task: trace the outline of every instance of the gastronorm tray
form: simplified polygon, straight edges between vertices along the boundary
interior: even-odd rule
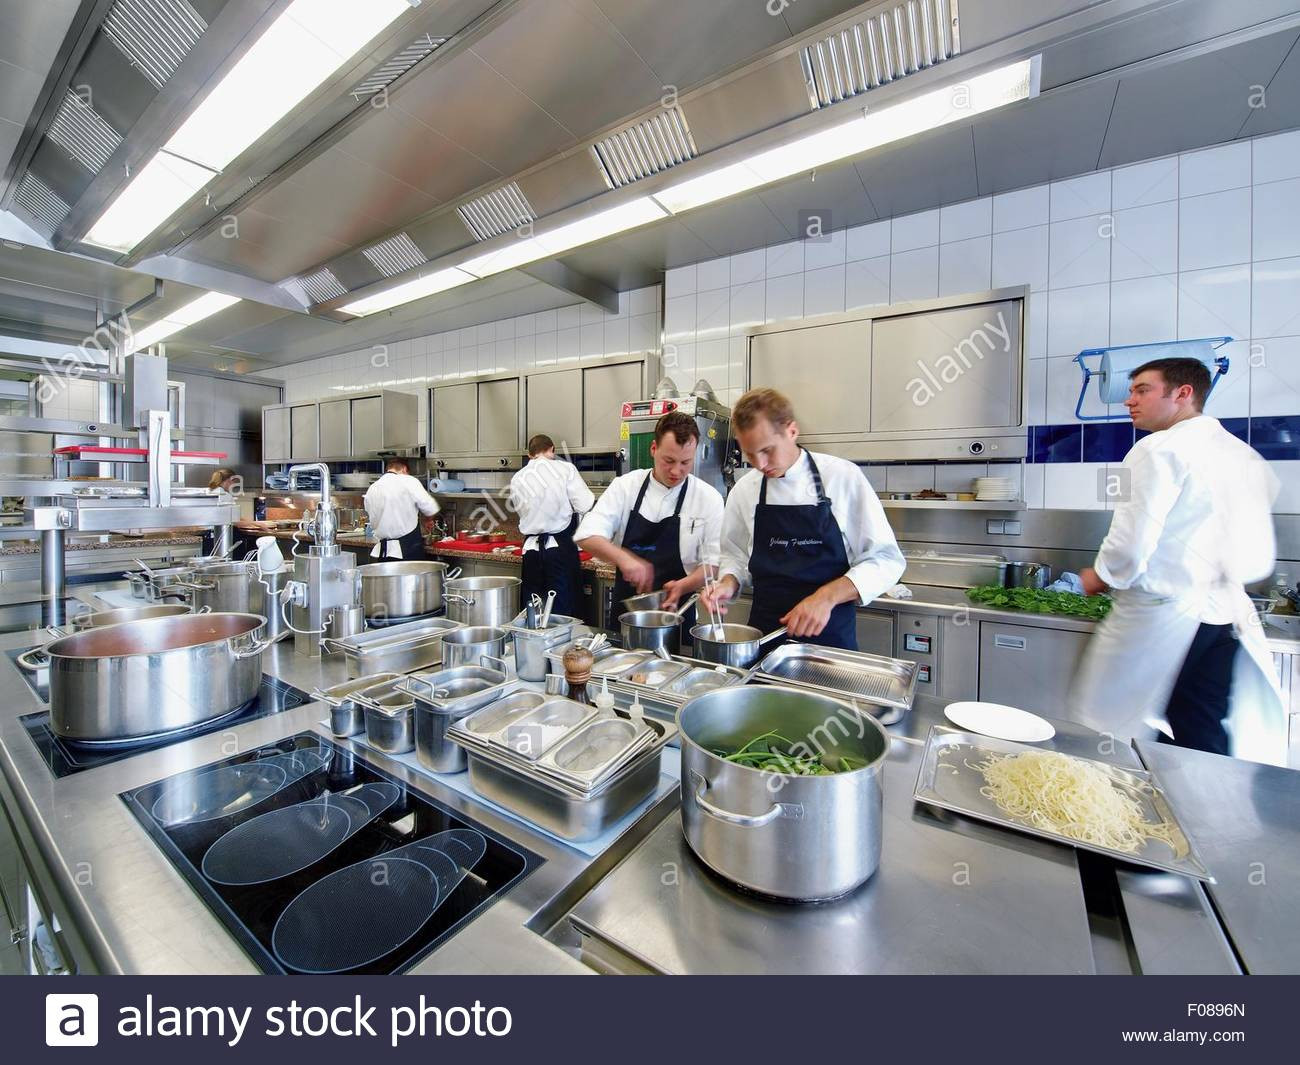
[[[768,653],[762,660],[754,678],[761,682],[778,683],[904,711],[910,709],[917,685],[918,667],[916,662],[798,642],[786,644]]]
[[[336,737],[348,737],[361,733],[364,729],[363,705],[354,697],[365,689],[382,683],[401,679],[401,674],[388,672],[362,677],[356,677],[323,689],[315,689],[309,694],[313,697],[330,705],[331,731]]]
[[[411,694],[417,704],[447,714],[464,714],[484,706],[517,687],[520,683],[501,670],[475,665],[460,665],[435,670],[413,673],[406,677],[400,687]]]
[[[1073,839],[1056,832],[1034,826],[1001,811],[993,801],[982,794],[983,774],[972,765],[990,755],[1011,755],[1043,748],[933,725],[929,733],[913,793],[916,800],[1003,827],[1108,856],[1118,860],[1180,874],[1213,883],[1213,879],[1175,815],[1166,796],[1150,772],[1122,768],[1094,759],[1085,759],[1107,774],[1115,785],[1142,804],[1144,819],[1171,827],[1178,847],[1173,849],[1162,841],[1148,839],[1136,852],[1126,852]]]
[[[461,627],[460,623],[446,618],[427,618],[376,629],[342,638],[322,640],[322,649],[328,652],[341,652],[345,657],[349,673],[352,677],[381,672],[408,673],[442,663],[442,639],[448,632]]]

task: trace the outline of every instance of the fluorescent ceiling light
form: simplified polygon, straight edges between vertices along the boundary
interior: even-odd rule
[[[128,251],[163,222],[211,179],[215,172],[161,150],[136,175],[117,198],[100,217],[85,238],[86,243],[122,252]]]
[[[477,278],[463,270],[455,268],[446,268],[438,270],[391,288],[340,306],[339,310],[353,315],[364,316],[417,300],[471,282]]]
[[[162,224],[194,194],[349,61],[382,30],[411,7],[409,0],[294,0],[207,95],[149,164],[138,173],[98,220],[85,239],[89,243],[119,251],[129,251]]]
[[[124,353],[129,354],[148,348],[187,327],[205,319],[234,304],[240,302],[240,298],[214,292],[209,292],[172,312],[162,319],[149,325],[137,332],[133,333]]]
[[[1029,59],[1002,67],[957,84],[946,86],[877,110],[869,109],[849,120],[755,154],[736,163],[675,183],[653,194],[655,199],[672,213],[679,213],[808,171],[821,166],[1030,97],[1036,93],[1035,60]]]

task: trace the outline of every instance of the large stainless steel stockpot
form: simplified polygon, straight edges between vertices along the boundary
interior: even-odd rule
[[[443,604],[444,584],[447,578],[448,564],[434,561],[401,560],[366,564],[360,568],[362,605],[365,618],[404,618],[421,616],[441,610]]]
[[[450,579],[445,583],[444,596],[447,617],[468,626],[488,626],[499,627],[511,621],[519,611],[521,578],[507,576],[481,576]]]
[[[161,589],[160,595],[169,598],[184,598],[196,612],[205,609],[217,613],[254,613],[267,617],[265,589],[259,582],[256,564],[252,562],[221,562],[208,564],[192,572],[188,579],[171,583]]]
[[[264,617],[245,613],[209,613],[160,618],[90,629],[52,641],[45,649],[49,659],[50,727],[59,736],[82,743],[119,744],[139,742],[186,730],[235,712],[256,697],[262,676],[261,657],[266,646]]]
[[[677,714],[682,753],[681,796],[682,823],[687,843],[699,859],[718,874],[754,892],[793,902],[834,898],[854,890],[872,875],[879,864],[882,829],[882,770],[890,739],[876,720],[840,700],[792,688],[766,685],[723,688],[689,700]],[[777,774],[730,762],[713,752],[733,752],[761,735],[774,731],[790,742],[795,753],[821,753],[831,767],[842,754],[866,763],[863,768],[815,776]]]

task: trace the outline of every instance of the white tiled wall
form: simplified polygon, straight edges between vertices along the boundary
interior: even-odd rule
[[[420,393],[435,383],[451,378],[570,362],[585,362],[658,349],[660,341],[660,288],[656,286],[620,293],[618,313],[610,313],[588,304],[564,307],[452,331],[433,334],[283,367],[287,402],[382,387]],[[420,404],[420,434],[425,435],[426,404]]]

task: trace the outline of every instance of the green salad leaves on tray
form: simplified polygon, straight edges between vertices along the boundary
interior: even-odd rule
[[[1106,595],[1085,596],[1071,592],[1019,587],[1010,588],[994,585],[969,588],[966,593],[969,599],[981,605],[999,609],[1020,610],[1027,612],[1061,614],[1099,622],[1112,608],[1112,600]]]

